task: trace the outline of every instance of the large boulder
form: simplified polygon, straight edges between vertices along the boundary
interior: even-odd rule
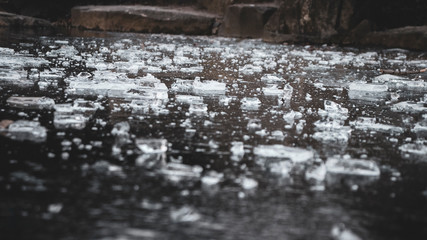
[[[0,12],[0,27],[15,28],[41,28],[45,29],[53,27],[52,26],[50,22],[42,19],[25,16],[4,12]]]
[[[235,4],[247,4],[266,3],[270,3],[274,1],[272,0],[197,0],[197,4],[199,8],[204,9],[210,12],[221,15],[224,15],[228,7],[229,6]]]
[[[229,6],[224,17],[223,22],[219,30],[219,35],[224,36],[232,37],[253,38],[259,38],[263,36],[264,31],[264,27],[267,22],[271,16],[277,9],[276,5],[272,4],[235,4]]]
[[[216,16],[205,12],[196,11],[190,8],[178,7],[171,8],[155,6],[129,5],[117,5],[115,6],[84,6],[74,7],[71,11],[71,18],[72,26],[88,29],[92,29],[110,31],[137,32],[154,33],[162,33],[200,35],[208,35],[212,34],[212,27],[215,22]]]

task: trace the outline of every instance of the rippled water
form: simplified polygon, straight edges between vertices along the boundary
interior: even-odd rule
[[[0,234],[8,239],[425,239],[427,235],[427,73],[398,76],[380,75],[379,69],[417,70],[427,67],[427,53],[394,49],[360,49],[318,46],[270,45],[257,40],[241,40],[210,37],[99,33],[88,33],[65,36],[39,36],[11,33],[0,36]]]

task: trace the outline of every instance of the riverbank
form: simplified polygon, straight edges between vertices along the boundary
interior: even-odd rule
[[[123,5],[102,5],[74,6],[80,1],[73,1],[68,4],[62,17],[51,17],[51,22],[41,19],[6,13],[0,15],[0,27],[51,28],[74,28],[105,31],[179,34],[194,35],[217,35],[226,37],[247,38],[260,38],[267,42],[274,43],[323,44],[335,44],[344,46],[398,48],[417,50],[427,50],[427,18],[418,12],[427,9],[427,4],[418,3],[404,4],[400,11],[396,12],[400,0],[391,1],[387,8],[381,7],[380,0],[371,2],[347,0],[337,1],[322,0],[314,1],[305,0],[301,1],[287,0],[265,1],[235,1],[223,0],[205,1],[192,1],[143,1],[152,5],[137,4]],[[93,3],[136,3],[141,1],[96,1]],[[36,12],[26,11],[22,8],[22,12],[37,16]],[[399,18],[398,22],[392,20],[394,16]],[[379,16],[372,13],[375,8]],[[47,14],[37,14],[43,17]],[[402,17],[404,13],[409,15]]]

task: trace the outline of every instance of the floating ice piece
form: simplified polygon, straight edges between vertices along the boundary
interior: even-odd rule
[[[427,89],[427,83],[423,80],[410,80],[409,78],[401,76],[391,75],[387,74],[383,74],[373,79],[373,82],[382,83],[386,84],[389,88],[389,90],[395,91],[398,90],[416,92],[425,92]]]
[[[293,147],[289,147],[282,145],[260,145],[254,148],[254,153],[257,157],[266,158],[271,158],[288,159],[292,161],[293,163],[297,163],[306,162],[312,159],[313,159],[314,155],[312,151],[307,150],[300,148]]]
[[[159,153],[165,153],[167,150],[167,141],[166,139],[162,139],[142,138],[137,138],[135,142],[138,148],[144,153],[150,154]]]
[[[411,80],[407,78],[407,77],[395,75],[387,74],[382,74],[372,79],[372,82],[377,83],[386,83],[396,81],[400,81],[405,80],[403,81],[407,81]]]
[[[27,140],[29,141],[38,143],[46,141],[47,135],[47,131],[45,127],[41,126],[39,122],[23,120],[19,120],[10,124],[3,132],[5,132],[5,135],[11,139],[18,141],[23,141]]]
[[[55,128],[60,129],[66,129],[70,128],[80,130],[84,129],[88,120],[84,115],[80,114],[61,114],[55,113],[54,118],[54,124]]]
[[[173,83],[171,87],[171,91],[179,93],[188,93],[188,94],[193,92],[193,85],[194,81],[192,80],[188,80],[176,79],[174,83]]]
[[[279,105],[283,105],[285,107],[290,107],[290,105],[292,97],[293,92],[293,88],[290,84],[286,84],[282,92],[279,96]]]
[[[216,81],[210,80],[201,82],[200,79],[196,78],[193,83],[193,90],[195,94],[207,95],[218,94],[225,94],[226,90],[226,85],[227,84]]]
[[[348,117],[348,109],[341,106],[341,105],[334,102],[333,101],[325,100],[324,103],[324,110],[320,109],[318,111],[319,116],[323,117],[325,119],[337,120],[341,121],[345,121]]]
[[[169,180],[176,183],[179,182],[189,180],[195,180],[200,179],[203,168],[199,166],[192,166],[179,163],[169,162],[164,168],[160,170],[160,173],[166,176],[168,180]]]
[[[176,102],[184,103],[188,104],[195,103],[203,102],[203,98],[199,96],[185,95],[176,95]]]
[[[262,124],[260,119],[251,119],[248,121],[247,128],[247,129],[251,131],[260,130],[262,128]]]
[[[326,168],[325,164],[321,161],[318,165],[313,165],[305,170],[305,180],[310,183],[314,184],[318,184],[324,181],[326,177]]]
[[[327,172],[326,180],[329,185],[335,185],[343,183],[350,187],[354,185],[362,185],[373,181],[378,179],[380,175],[380,171],[378,166],[374,161],[358,159],[345,159],[338,157],[332,157],[327,160],[325,164]]]
[[[237,179],[237,183],[239,183],[245,191],[246,190],[253,190],[258,187],[258,182],[254,179],[246,177],[241,177]]]
[[[427,162],[427,145],[421,142],[416,142],[418,143],[411,143],[405,144],[399,147],[399,149],[401,153],[402,158],[410,160],[421,161]]]
[[[405,101],[404,102],[400,102],[393,105],[392,104],[391,111],[396,112],[419,113],[427,113],[427,107],[425,107],[423,102],[417,102],[419,103]]]
[[[140,155],[135,161],[136,166],[143,167],[149,169],[158,169],[165,166],[166,162],[166,154],[164,153],[145,153],[141,155]]]
[[[347,131],[349,130],[343,129],[345,130],[335,131],[325,131],[315,132],[312,136],[312,138],[320,142],[327,144],[336,144],[341,146],[347,144],[351,133],[351,130]]]
[[[243,142],[239,142],[233,141],[235,142],[231,142],[231,146],[230,150],[231,154],[231,159],[237,161],[241,160],[243,158],[244,154],[244,146]]]
[[[261,77],[261,81],[269,83],[283,82],[284,80],[283,78],[279,78],[279,77],[275,75],[268,74],[266,75],[265,75]]]
[[[175,222],[184,223],[188,223],[195,222],[200,220],[202,216],[193,208],[188,206],[185,206],[178,209],[175,209],[171,211],[170,216],[171,220]]]
[[[223,179],[224,178],[224,174],[222,173],[218,173],[214,171],[211,171],[209,172],[201,178],[202,187],[206,189],[211,189],[218,185]]]
[[[283,119],[289,124],[293,124],[295,120],[301,119],[303,117],[302,113],[291,110],[291,111],[285,114],[284,113]]]
[[[202,102],[194,102],[190,104],[189,111],[190,114],[200,115],[204,115],[207,114],[208,110],[207,104],[205,104]]]
[[[325,121],[319,120],[315,122],[314,121],[315,129],[315,130],[322,131],[346,131],[351,132],[351,128],[349,126],[345,126],[339,121],[331,120],[333,121]]]
[[[277,84],[268,84],[267,86],[263,88],[263,91],[264,95],[269,96],[274,96],[279,97],[282,93],[283,95],[283,90],[278,88]]]
[[[350,99],[366,101],[381,101],[386,99],[389,94],[388,91],[388,87],[387,85],[379,84],[371,84],[360,82],[354,82],[349,85],[348,95]]]
[[[258,98],[254,97],[246,97],[241,100],[241,108],[245,110],[256,110],[260,107],[261,103],[261,102]]]
[[[395,134],[400,134],[404,132],[404,129],[400,127],[378,123],[376,123],[376,119],[374,118],[364,117],[360,117],[355,121],[350,122],[350,125],[354,127],[354,128],[358,130],[369,131],[373,131],[386,133]]]
[[[416,123],[412,130],[412,132],[416,133],[416,134],[418,137],[427,138],[427,119],[424,120],[420,122]]]
[[[333,239],[334,240],[362,240],[362,238],[361,238],[353,232],[345,227],[344,224],[340,223],[342,224],[336,224],[332,227],[331,231],[331,235]]]
[[[11,97],[7,99],[7,103],[12,107],[27,109],[51,109],[53,108],[55,104],[54,100],[46,97]]]
[[[259,73],[263,71],[263,68],[261,66],[257,66],[252,64],[247,64],[242,67],[239,67],[239,72],[242,74],[246,75],[250,75],[255,73]]]
[[[21,88],[28,88],[34,86],[34,82],[31,80],[26,79],[24,76],[26,76],[26,72],[17,71],[9,70],[5,70],[0,68],[0,86],[13,86]],[[1,63],[1,58],[0,61]]]

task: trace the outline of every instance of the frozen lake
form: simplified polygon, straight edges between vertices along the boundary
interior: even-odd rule
[[[380,69],[414,71],[427,68],[427,53],[393,49],[360,49],[329,46],[271,45],[258,40],[240,40],[223,38],[88,32],[71,36],[42,36],[8,33],[0,35],[0,235],[10,239],[331,239],[349,240],[366,239],[427,239],[427,72],[401,75],[380,74]]]

